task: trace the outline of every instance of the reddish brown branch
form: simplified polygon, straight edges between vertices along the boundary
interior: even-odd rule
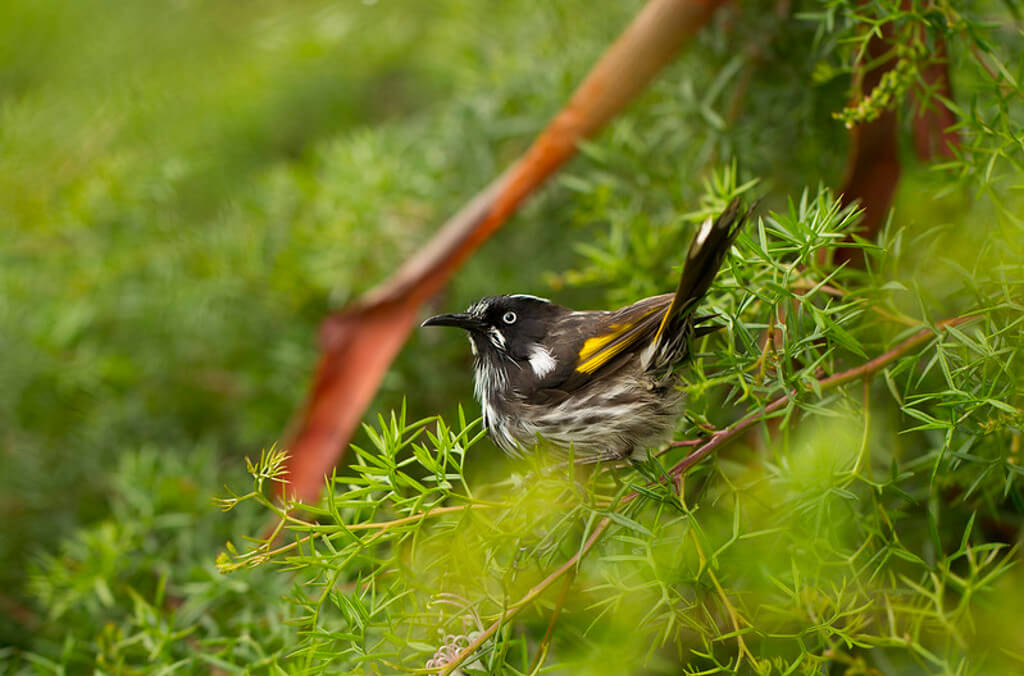
[[[950,158],[954,156],[954,149],[960,145],[960,136],[953,128],[956,122],[956,117],[952,110],[945,104],[944,100],[954,100],[949,70],[948,52],[945,40],[937,36],[935,40],[935,48],[929,63],[922,70],[920,74],[923,85],[914,91],[914,97],[917,108],[913,123],[913,129],[916,153],[920,159],[926,161],[938,158]]]
[[[899,156],[898,113],[895,107],[884,111],[874,120],[855,125],[851,130],[851,140],[846,172],[841,189],[843,206],[858,202],[863,210],[859,234],[872,241],[884,224],[901,176],[901,165]],[[919,158],[926,161],[939,157],[952,157],[961,139],[953,127],[956,121],[955,115],[943,101],[953,99],[946,44],[942,36],[934,36],[934,49],[920,73],[920,82],[912,94],[916,108],[912,118],[915,148]],[[857,98],[869,95],[898,63],[893,53],[898,37],[894,35],[893,25],[887,22],[882,25],[880,33],[871,37],[858,69]],[[859,248],[845,247],[836,250],[836,263],[863,264],[863,253]],[[923,27],[914,32],[914,39],[924,44]]]
[[[650,0],[620,38],[608,49],[567,103],[534,142],[525,155],[454,216],[425,247],[403,264],[390,279],[341,312],[326,319],[321,330],[322,351],[305,408],[297,413],[288,447],[289,495],[302,500],[316,500],[323,486],[323,478],[338,461],[386,371],[413,326],[420,306],[443,286],[462,263],[514,212],[517,206],[573,155],[580,140],[593,135],[643,89],[650,80],[708,20],[723,0]]]
[[[883,225],[901,174],[898,137],[898,118],[895,108],[881,111],[876,119],[855,125],[850,130],[850,143],[846,173],[842,182],[841,197],[843,206],[858,202],[863,210],[859,234],[869,239],[873,238]],[[870,68],[858,67],[858,98],[868,95],[880,84],[884,75],[896,65],[895,58],[885,58],[892,48],[892,26],[888,23],[882,26],[881,35],[875,35],[869,41],[861,63],[876,64]],[[836,264],[847,262],[863,263],[863,255],[860,249],[843,247],[835,251]]]

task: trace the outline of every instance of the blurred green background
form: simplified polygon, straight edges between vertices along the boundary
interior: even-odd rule
[[[321,318],[384,278],[472,194],[517,157],[643,2],[560,0],[556,2],[255,0],[67,1],[6,0],[0,4],[0,599],[0,645],[33,650],[39,671],[62,662],[84,665],[121,640],[110,620],[172,592],[182,599],[178,624],[202,623],[209,636],[229,635],[257,615],[268,629],[260,641],[232,643],[232,664],[254,664],[290,641],[282,610],[270,608],[289,583],[258,570],[238,581],[218,577],[212,559],[226,538],[259,531],[260,515],[220,516],[209,499],[241,474],[242,458],[276,442],[306,393]],[[746,177],[757,176],[777,196],[796,195],[806,186],[840,184],[848,134],[830,115],[845,103],[850,79],[825,67],[842,61],[821,22],[778,16],[774,7],[751,3],[748,19],[733,25],[720,17],[639,101],[472,260],[438,301],[446,310],[495,291],[532,292],[591,307],[665,290],[629,273],[637,259],[649,270],[670,270],[686,240],[611,241],[607,223],[628,222],[651,231],[695,208],[709,171],[738,157]],[[409,402],[410,417],[454,413],[460,401],[472,412],[467,354],[462,342],[416,333],[383,384],[371,414]],[[973,207],[972,189],[911,162],[898,205],[906,222],[953,221]],[[759,45],[766,66],[744,85],[739,44]],[[610,272],[585,268],[599,250],[620,254],[622,264]],[[954,80],[964,101],[984,88],[969,77]],[[490,447],[472,461],[484,469],[495,453]],[[996,35],[1012,46],[1020,35],[1015,28]],[[186,640],[169,625],[167,642]],[[927,275],[928,261],[908,264]]]
[[[547,5],[486,2],[177,1],[133,3],[104,0],[44,3],[12,0],[0,6],[0,436],[0,642],[24,646],[45,618],[25,590],[29,564],[75,529],[107,520],[121,458],[147,451],[164,463],[166,456],[215,455],[202,473],[238,472],[241,457],[279,440],[291,414],[303,399],[316,352],[316,330],[324,315],[382,279],[468,197],[515,157],[640,3],[609,3],[598,13],[582,2]],[[457,301],[489,291],[545,288],[539,276],[572,260],[560,223],[537,217],[557,214],[557,195],[536,205],[459,276]],[[456,396],[468,402],[468,376],[443,344],[418,355],[408,349],[384,385],[380,407],[390,409],[416,382],[414,412],[454,411]],[[156,466],[150,479],[175,491],[195,492],[198,505],[218,490],[223,478],[189,475],[187,462],[178,477]]]

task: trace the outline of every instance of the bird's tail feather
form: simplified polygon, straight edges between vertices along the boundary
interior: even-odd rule
[[[654,341],[662,340],[666,329],[674,324],[674,320],[693,310],[709,289],[726,255],[754,207],[756,203],[742,213],[740,198],[736,197],[717,218],[705,221],[692,242],[689,249],[676,293],[662,320]]]

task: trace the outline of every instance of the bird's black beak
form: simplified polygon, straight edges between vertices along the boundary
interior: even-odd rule
[[[485,327],[484,323],[467,313],[452,313],[450,314],[443,314],[431,317],[422,322],[421,327],[432,326],[452,326],[461,328],[470,331],[482,331]]]

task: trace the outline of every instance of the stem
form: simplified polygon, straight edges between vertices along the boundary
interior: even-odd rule
[[[549,649],[555,625],[566,598],[574,576],[566,576],[554,608],[546,631],[541,641],[536,655],[527,672],[531,676],[537,673],[542,665]]]
[[[448,676],[483,644],[488,639],[495,634],[502,625],[517,614],[523,607],[538,596],[562,576],[574,568],[583,557],[595,544],[611,523],[610,517],[604,517],[598,524],[578,552],[526,593],[518,602],[511,606],[493,623],[439,672],[439,676]],[[635,493],[623,499],[622,503],[628,502],[630,498],[635,497]]]
[[[892,349],[861,365],[819,380],[818,385],[821,390],[827,390],[873,374],[936,335],[936,330],[925,328],[908,338]],[[669,473],[674,477],[678,477],[717,448],[768,415],[784,407],[795,394],[794,390],[770,403],[763,410],[750,413],[739,421],[715,433],[709,441],[676,464]],[[934,327],[938,330],[959,325],[977,318],[977,315],[969,315],[939,322]]]
[[[717,448],[757,422],[765,418],[768,414],[773,413],[787,404],[791,396],[792,392],[772,402],[762,410],[753,412],[735,423],[715,433],[710,440],[675,465],[670,471],[671,477],[678,477]]]
[[[435,508],[389,521],[381,522],[330,525],[312,524],[290,517],[286,514],[266,536],[264,545],[259,548],[239,554],[230,565],[223,568],[222,572],[233,571],[245,566],[284,554],[316,538],[330,538],[354,531],[371,530],[386,531],[391,528],[423,521],[434,516],[469,510],[493,507],[493,505],[477,503],[466,504]],[[315,532],[273,549],[268,548],[277,538],[286,522],[298,522],[300,527],[315,528]]]
[[[696,439],[684,440],[676,440],[669,442],[668,446],[672,448],[694,446],[698,446],[705,440],[701,438]]]

